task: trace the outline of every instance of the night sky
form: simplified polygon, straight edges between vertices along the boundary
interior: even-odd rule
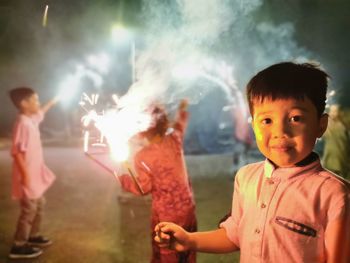
[[[283,60],[301,57],[319,61],[332,78],[331,87],[337,91],[337,95],[334,99],[345,105],[350,107],[350,81],[348,71],[350,63],[350,35],[347,31],[350,27],[350,2],[345,0],[289,0],[285,1],[273,0],[237,0],[209,1],[219,7],[222,2],[222,9],[216,13],[226,15],[226,20],[220,20],[222,31],[215,33],[207,31],[205,26],[197,25],[189,30],[184,30],[187,22],[183,15],[181,1],[142,0],[115,1],[109,0],[94,1],[90,0],[31,1],[25,0],[1,0],[0,5],[0,102],[1,106],[0,119],[0,135],[9,136],[16,112],[8,99],[7,90],[20,85],[27,85],[36,88],[43,102],[55,95],[60,79],[74,70],[74,65],[83,60],[85,55],[104,49],[110,51],[111,59],[120,62],[115,63],[108,75],[104,76],[104,91],[116,91],[122,94],[126,92],[131,83],[129,56],[130,50],[124,46],[112,51],[110,36],[112,24],[121,23],[132,31],[138,53],[141,54],[148,49],[149,44],[164,36],[178,38],[179,27],[187,38],[182,43],[191,43],[191,48],[200,49],[202,54],[206,54],[233,64],[235,69],[237,83],[242,90],[248,79],[259,70],[268,65]],[[73,104],[69,106],[58,106],[51,114],[45,126],[57,129],[64,126],[67,119],[76,106]],[[199,23],[211,25],[213,17],[206,19],[205,8],[195,3],[207,3],[195,0],[186,10]],[[49,5],[47,25],[42,27],[42,19],[46,4]],[[92,83],[84,83],[86,88]]]

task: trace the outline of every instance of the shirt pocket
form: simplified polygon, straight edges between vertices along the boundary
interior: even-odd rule
[[[289,218],[281,216],[276,216],[274,219],[275,228],[283,235],[289,238],[292,242],[301,246],[307,245],[309,247],[313,247],[316,249],[318,246],[319,241],[323,236],[323,230],[322,226],[312,222],[307,222],[304,218],[304,220],[296,218]]]

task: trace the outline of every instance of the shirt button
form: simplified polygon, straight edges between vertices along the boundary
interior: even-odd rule
[[[261,205],[261,208],[265,208],[266,206],[263,202]]]
[[[274,181],[273,180],[269,180],[269,184],[273,185],[274,183]]]
[[[255,233],[258,234],[260,233],[260,230],[259,229],[255,229]]]

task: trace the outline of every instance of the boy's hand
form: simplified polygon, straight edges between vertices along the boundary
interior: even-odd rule
[[[44,114],[50,109],[59,101],[59,97],[57,96],[55,97],[46,103],[46,104],[41,107],[41,110]]]
[[[22,182],[24,187],[27,188],[29,188],[30,183],[30,179],[28,175],[26,174],[24,174],[22,178]]]
[[[20,171],[21,177],[21,183],[24,187],[28,188],[30,184],[30,180],[26,166],[24,159],[24,154],[20,152],[14,155],[14,159],[18,166]]]
[[[52,101],[54,104],[58,103],[61,99],[62,98],[58,95],[56,95],[52,100]]]
[[[186,111],[188,107],[189,102],[188,99],[182,99],[180,102],[179,106],[179,110],[184,111]]]
[[[178,251],[179,252],[186,251],[190,249],[191,249],[190,244],[190,242],[189,233],[186,231],[181,227],[173,223],[167,222],[162,222],[158,224],[157,224],[154,230],[155,232],[155,236],[154,240],[158,243],[159,247],[163,248],[167,248]]]

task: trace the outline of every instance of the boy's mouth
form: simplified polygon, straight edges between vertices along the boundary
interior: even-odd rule
[[[283,153],[283,152],[287,152],[291,150],[292,148],[292,146],[288,145],[273,145],[275,146],[271,146],[270,148],[275,151]]]

